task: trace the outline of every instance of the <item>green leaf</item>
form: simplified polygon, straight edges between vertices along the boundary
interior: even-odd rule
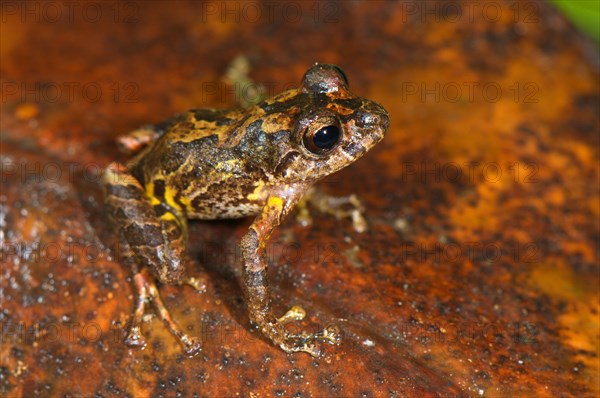
[[[588,35],[598,42],[600,42],[600,1],[596,0],[551,0],[551,2],[569,18],[574,24]]]

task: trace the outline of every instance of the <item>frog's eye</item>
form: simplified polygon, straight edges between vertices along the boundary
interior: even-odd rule
[[[348,78],[344,70],[337,66],[333,65],[333,67],[338,73],[342,78],[347,86],[349,86],[349,83]]]
[[[315,154],[323,154],[328,152],[334,148],[339,142],[342,136],[340,128],[337,124],[328,124],[326,125],[320,125],[315,128],[308,128],[303,135],[303,144],[308,151]]]

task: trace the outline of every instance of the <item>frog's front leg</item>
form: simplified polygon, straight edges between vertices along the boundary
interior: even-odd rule
[[[117,163],[113,163],[107,167],[104,177],[106,191],[106,203],[119,230],[122,248],[121,252],[123,262],[130,266],[134,274],[134,286],[138,295],[137,304],[126,341],[128,345],[145,347],[145,342],[141,333],[141,322],[147,306],[150,301],[154,306],[158,315],[184,347],[187,353],[192,355],[200,351],[200,344],[181,330],[171,318],[161,299],[154,278],[165,284],[190,284],[200,291],[202,282],[186,276],[185,267],[188,259],[185,253],[185,242],[186,228],[185,219],[175,211],[166,207],[141,185],[137,179],[132,176],[126,167]]]
[[[243,271],[243,286],[248,306],[250,320],[260,328],[263,333],[286,352],[296,352],[303,351],[317,357],[320,353],[319,341],[326,341],[333,344],[339,344],[340,339],[339,332],[336,327],[329,327],[319,333],[305,333],[293,334],[287,331],[284,325],[292,320],[301,320],[306,315],[302,308],[295,306],[279,319],[273,314],[267,278],[266,246],[273,229],[279,225],[281,220],[298,201],[302,193],[291,189],[280,195],[270,196],[262,212],[251,226],[241,242],[242,258],[244,262]]]

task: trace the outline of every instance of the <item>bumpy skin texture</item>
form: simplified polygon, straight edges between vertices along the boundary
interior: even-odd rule
[[[241,243],[243,263],[243,286],[250,318],[272,341],[287,352],[304,351],[314,355],[319,355],[319,340],[337,343],[339,338],[335,329],[314,334],[304,333],[292,335],[285,330],[284,323],[304,317],[304,311],[296,306],[280,319],[272,313],[266,272],[265,249],[271,233],[316,181],[354,162],[383,138],[389,124],[389,116],[384,108],[372,101],[350,94],[345,74],[337,66],[316,64],[307,71],[299,88],[287,91],[245,110],[191,110],[161,124],[141,129],[122,138],[119,143],[131,153],[138,153],[126,166],[115,163],[109,165],[105,173],[106,201],[118,226],[126,261],[133,271],[139,298],[128,341],[131,345],[144,345],[139,329],[146,301],[151,298],[161,316],[189,353],[193,354],[200,349],[199,344],[182,332],[170,318],[159,297],[152,276],[167,284],[189,283],[198,288],[198,282],[186,275],[186,219],[218,219],[257,216]]]

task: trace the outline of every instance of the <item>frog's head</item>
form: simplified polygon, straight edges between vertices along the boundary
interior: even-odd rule
[[[315,64],[306,73],[298,91],[304,99],[303,104],[291,129],[291,150],[282,156],[278,168],[288,180],[302,182],[320,179],[345,167],[358,159],[376,144],[382,140],[389,126],[389,116],[387,111],[380,105],[370,100],[353,95],[349,90],[347,76],[338,66],[323,64]]]

